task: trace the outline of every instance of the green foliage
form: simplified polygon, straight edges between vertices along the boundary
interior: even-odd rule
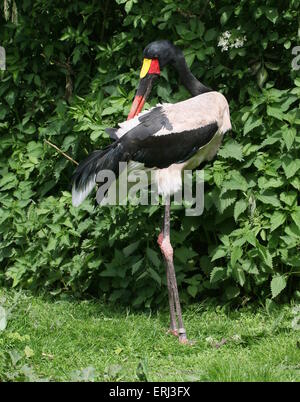
[[[96,300],[77,300],[64,294],[55,299],[45,296],[33,296],[32,292],[18,291],[17,305],[15,300],[16,291],[0,289],[0,304],[8,311],[14,307],[6,329],[0,332],[0,382],[37,381],[65,382],[70,381],[108,381],[112,382],[133,381],[155,381],[182,382],[195,381],[242,382],[299,381],[299,367],[300,349],[296,346],[299,341],[300,319],[300,306],[280,305],[269,299],[268,309],[256,304],[238,309],[222,308],[215,303],[211,304],[207,300],[189,305],[184,310],[184,321],[188,329],[188,338],[196,341],[192,348],[182,346],[176,337],[165,333],[168,325],[169,315],[167,307],[152,315],[133,311],[127,306],[121,306]],[[34,352],[29,358],[25,353],[26,346]]]
[[[5,330],[7,323],[7,314],[5,309],[1,306],[0,307],[0,331],[1,331]]]
[[[161,226],[162,210],[156,207],[94,208],[92,198],[77,209],[71,207],[70,180],[74,166],[43,141],[48,139],[76,160],[81,160],[93,149],[106,145],[109,141],[104,129],[126,119],[137,85],[143,47],[152,40],[167,38],[182,48],[192,71],[202,82],[225,94],[230,104],[233,129],[226,137],[217,159],[205,168],[205,212],[200,218],[185,217],[182,207],[172,210],[172,240],[175,250],[175,264],[183,299],[187,302],[207,295],[219,297],[226,301],[288,297],[299,287],[300,211],[299,107],[300,79],[290,65],[293,57],[291,50],[299,42],[297,20],[300,5],[293,0],[280,4],[274,0],[268,0],[263,6],[256,0],[236,2],[221,0],[217,6],[211,1],[180,0],[93,2],[51,2],[26,0],[18,6],[18,18],[5,20],[2,9],[0,15],[0,45],[5,47],[7,71],[0,71],[0,240],[1,281],[12,286],[46,290],[55,294],[68,290],[78,295],[88,292],[137,307],[159,305],[166,299],[164,267],[155,242]],[[175,71],[170,67],[163,70],[158,84],[147,107],[160,102],[176,102],[190,96],[179,83]],[[221,37],[227,30],[231,33],[229,47],[225,51],[218,45]],[[235,47],[237,40],[245,37],[243,45]]]

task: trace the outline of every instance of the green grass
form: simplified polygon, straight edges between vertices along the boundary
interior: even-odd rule
[[[293,329],[291,324],[294,317],[291,306],[282,306],[269,315],[264,308],[249,307],[226,313],[220,308],[207,307],[205,303],[194,305],[184,309],[184,318],[189,337],[197,342],[192,346],[180,345],[176,338],[165,334],[168,323],[168,312],[148,313],[139,313],[105,304],[94,300],[82,301],[71,299],[55,300],[34,296],[29,293],[8,291],[1,289],[0,294],[0,304],[9,314],[6,328],[0,332],[0,381],[12,380],[17,381],[47,379],[51,381],[64,381],[84,379],[102,381],[135,381],[146,378],[150,381],[300,381],[300,332]],[[215,347],[223,338],[227,342],[221,346]],[[13,362],[14,357],[20,358],[17,362]]]

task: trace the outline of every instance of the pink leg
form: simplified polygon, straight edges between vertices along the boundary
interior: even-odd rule
[[[175,304],[179,327],[178,331],[179,335],[179,341],[182,343],[189,343],[186,334],[183,323],[181,308],[179,297],[176,277],[173,260],[173,250],[172,246],[170,242],[170,203],[167,203],[165,207],[164,227],[163,234],[163,239],[160,246],[166,265],[169,296],[170,307],[171,325],[172,327],[172,315],[171,304],[170,300],[173,300],[173,309]]]
[[[168,296],[169,300],[170,316],[170,328],[167,333],[169,333],[175,336],[178,336],[175,308],[173,291],[172,289],[169,272],[166,263],[166,274],[167,278]],[[165,258],[162,247],[163,241],[164,240],[163,236],[163,232],[161,232],[158,237],[157,243],[158,241],[158,243],[164,258],[165,260]]]

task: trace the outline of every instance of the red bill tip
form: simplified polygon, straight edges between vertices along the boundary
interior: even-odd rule
[[[140,113],[143,107],[145,102],[145,98],[143,96],[139,96],[137,95],[134,99],[133,103],[128,116],[127,120],[129,120],[133,118]]]

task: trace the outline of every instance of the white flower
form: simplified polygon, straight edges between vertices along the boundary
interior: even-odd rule
[[[243,46],[244,42],[242,39],[236,39],[234,43],[233,42],[232,47],[239,48],[241,48]]]
[[[247,39],[246,36],[236,38],[232,38],[232,35],[230,31],[224,31],[219,38],[218,45],[218,47],[221,47],[221,52],[226,51],[230,48],[239,48],[243,47],[244,43]]]
[[[244,37],[238,38],[237,38],[233,44],[233,46],[231,47],[239,48],[243,47],[244,43],[247,39],[245,35]]]
[[[219,37],[218,46],[219,47],[221,47],[221,51],[227,51],[229,47],[230,43],[229,39],[231,35],[232,34],[228,31],[226,31]]]

